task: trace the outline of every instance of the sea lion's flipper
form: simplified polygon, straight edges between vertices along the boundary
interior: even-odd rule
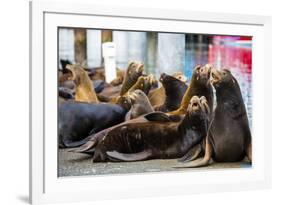
[[[143,116],[143,117],[149,121],[153,121],[166,122],[171,122],[171,120],[169,116],[163,112],[152,112],[150,113],[149,113]]]
[[[115,151],[107,151],[106,153],[110,159],[114,160],[125,161],[139,161],[148,159],[152,154],[153,153],[149,150],[147,150],[137,153],[128,154],[122,153]]]
[[[93,136],[91,136],[87,137],[84,141],[84,143],[79,146],[81,147],[76,147],[72,149],[67,150],[70,152],[82,153],[89,154],[93,154],[95,150],[95,147],[98,141],[97,139],[93,139],[92,141],[91,137]]]
[[[65,147],[69,148],[73,148],[78,147],[86,143],[87,143],[90,138],[88,137],[79,141],[72,141],[64,140],[63,143],[65,146]]]
[[[202,167],[208,165],[211,159],[212,154],[213,150],[211,143],[210,144],[209,140],[207,136],[205,147],[205,153],[204,157],[198,160],[190,162],[184,165],[180,166],[176,166],[173,168],[189,168]]]
[[[178,159],[179,162],[187,162],[192,161],[198,158],[198,157],[202,152],[202,145],[200,144],[198,144],[196,145],[185,154],[182,158]]]
[[[252,162],[252,143],[251,142],[249,143],[248,144],[246,148],[246,154],[250,162]]]
[[[96,131],[94,127],[89,133],[88,135],[90,136],[96,133]]]

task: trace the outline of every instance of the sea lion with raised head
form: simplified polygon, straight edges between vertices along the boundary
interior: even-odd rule
[[[207,121],[206,123],[207,116],[206,107],[200,103],[200,99],[195,95],[190,102],[187,113],[182,121],[177,123],[169,121],[169,118],[163,121],[163,115],[167,116],[163,113],[150,113],[145,116],[149,122],[134,123],[130,123],[117,126],[113,129],[109,130],[103,138],[95,138],[94,146],[91,148],[94,153],[93,160],[95,162],[108,161],[136,161],[152,159],[169,159],[182,157],[192,147],[203,139],[207,133]]]
[[[140,76],[137,80],[135,84],[128,90],[128,92],[132,92],[136,90],[140,90],[144,92],[147,95],[149,92],[154,82],[154,76],[151,74],[147,76]]]
[[[125,120],[125,116],[127,112],[130,108],[130,104],[127,99],[129,97],[120,97],[116,104],[103,103],[93,104],[78,102],[73,102],[66,101],[59,104],[58,113],[58,123],[59,143],[59,147],[76,147],[81,145],[85,143],[86,137],[93,133],[95,133],[112,126],[120,123]]]
[[[148,93],[148,97],[150,101],[152,106],[156,106],[163,105],[165,102],[165,97],[166,99],[165,92],[165,88],[162,86],[160,87],[152,90]],[[172,75],[172,76],[180,80],[185,83],[187,82],[187,77],[181,72],[177,72]]]
[[[189,104],[191,98],[195,95],[200,96],[198,97],[205,96],[206,98],[212,114],[213,106],[213,90],[209,80],[212,66],[209,64],[204,65],[206,66],[201,66],[199,65],[194,68],[191,80],[188,87],[182,99],[180,107],[176,110],[168,113],[168,114],[173,115],[180,115],[185,114],[187,108]]]
[[[130,97],[131,103],[131,108],[127,114],[126,115],[126,121],[129,120],[136,118],[140,116],[154,111],[153,107],[152,107],[148,98],[144,92],[140,90],[136,90],[132,92],[129,92],[128,95],[129,99]]]
[[[162,84],[165,90],[165,100],[163,104],[154,107],[155,111],[159,111],[166,112],[172,111],[178,109],[181,103],[181,101],[186,91],[188,86],[185,83],[178,79],[172,76],[171,76],[164,73],[160,75],[160,81]]]
[[[246,155],[251,162],[252,158],[252,153],[251,134],[249,126],[248,119],[239,84],[230,71],[225,69],[220,71],[213,68],[211,72],[211,82],[216,90],[217,105],[214,111],[214,115],[206,138],[205,149],[205,156],[201,159],[190,162],[182,167],[199,167],[208,165],[211,159],[217,162],[234,162],[241,161]]]
[[[121,88],[120,95],[121,96],[122,96],[127,93],[130,88],[135,84],[140,76],[141,76],[144,69],[144,64],[140,62],[136,61],[131,61],[133,62],[130,62],[126,71],[123,83]]]
[[[97,97],[96,93],[94,90],[92,82],[87,73],[81,65],[75,64],[71,65],[70,64],[66,65],[66,68],[71,71],[73,80],[76,86],[75,95],[75,101],[81,102],[94,103],[98,103],[99,101]]]

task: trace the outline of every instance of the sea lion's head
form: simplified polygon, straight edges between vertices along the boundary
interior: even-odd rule
[[[190,101],[189,105],[187,109],[187,113],[192,116],[196,115],[209,114],[210,112],[210,111],[206,98],[203,96],[199,98],[198,96],[193,96]]]
[[[148,93],[151,88],[151,87],[153,83],[152,75],[147,75],[149,76],[140,76],[137,81],[129,90],[129,92],[131,92],[135,90],[141,90],[146,94]]]
[[[208,64],[207,64],[204,66],[198,65],[194,68],[192,77],[192,81],[193,81],[199,84],[206,85],[209,83],[210,73],[211,73],[212,65]]]
[[[173,76],[169,75],[165,73],[162,73],[159,79],[159,81],[164,85],[162,86],[167,87],[170,83],[175,82],[177,82],[182,81],[177,78]]]
[[[212,67],[211,74],[211,84],[213,85],[215,89],[219,89],[225,87],[232,87],[237,85],[237,81],[236,80],[228,69],[224,69],[220,70],[213,68]]]
[[[177,72],[172,75],[172,76],[180,80],[181,81],[186,83],[187,81],[187,77],[181,72]]]
[[[78,85],[84,81],[85,80],[89,78],[87,73],[84,68],[80,65],[76,64],[67,64],[66,66],[66,70],[67,68],[71,73],[72,74],[69,80],[73,80],[74,81],[76,85]]]
[[[144,64],[141,62],[137,61],[133,61],[129,63],[126,73],[126,75],[130,77],[131,78],[135,78],[137,79],[140,75],[141,77],[143,70],[144,72]]]
[[[148,76],[149,82],[151,86],[151,88],[157,88],[158,86],[158,81],[154,75],[153,74],[149,74]]]
[[[166,96],[171,95],[169,96],[174,96],[175,92],[179,92],[179,88],[180,90],[182,86],[186,86],[185,82],[184,82],[173,76],[169,75],[165,74],[167,73],[162,73],[159,79],[159,80],[162,84],[165,89],[166,93]]]
[[[132,104],[135,104],[136,102],[140,102],[146,99],[147,97],[145,93],[141,90],[138,89],[133,91],[128,93],[128,97],[130,98]]]
[[[210,108],[208,104],[208,102],[205,96],[201,96],[200,98],[200,102],[202,106],[203,111],[207,114],[209,115],[210,113]]]
[[[118,96],[116,100],[116,104],[120,105],[122,107],[126,110],[130,110],[132,103],[132,102],[129,96],[127,95],[123,96]]]

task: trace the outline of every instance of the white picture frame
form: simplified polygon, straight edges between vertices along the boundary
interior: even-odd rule
[[[70,3],[39,1],[30,2],[30,111],[30,203],[39,204],[54,202],[69,202],[136,197],[170,195],[227,191],[233,191],[266,188],[271,187],[271,109],[266,109],[271,102],[271,17],[247,15],[170,10],[112,7],[78,3]],[[253,150],[253,166],[249,169],[232,169],[207,171],[199,171],[140,174],[61,178],[57,178],[57,154],[56,147],[57,131],[56,127],[57,117],[57,52],[57,26],[95,28],[108,28],[130,30],[146,30],[153,29],[159,31],[200,33],[234,35],[248,35],[253,36]]]

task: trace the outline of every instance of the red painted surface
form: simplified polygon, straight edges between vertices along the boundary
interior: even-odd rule
[[[252,68],[252,50],[251,43],[252,37],[244,37],[222,36],[214,36],[211,43],[209,47],[208,62],[218,67],[223,68],[228,68],[237,72],[251,74]]]

